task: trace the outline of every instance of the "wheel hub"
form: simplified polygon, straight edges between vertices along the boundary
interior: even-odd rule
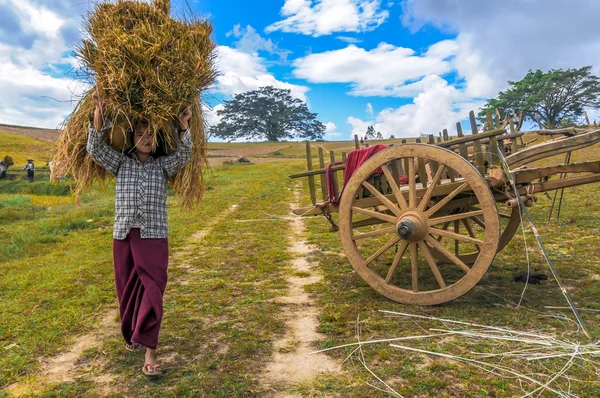
[[[396,225],[396,230],[401,239],[413,242],[422,240],[427,233],[428,227],[423,213],[414,211],[410,211],[405,213]]]

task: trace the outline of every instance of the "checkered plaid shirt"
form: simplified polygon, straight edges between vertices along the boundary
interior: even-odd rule
[[[108,171],[116,176],[117,180],[116,185],[115,216],[113,238],[122,240],[126,238],[137,216],[140,227],[140,238],[168,238],[168,232],[166,198],[167,181],[175,172],[189,161],[192,148],[192,143],[189,129],[183,134],[175,152],[171,155],[154,158],[150,157],[143,165],[135,156],[129,156],[114,149],[103,139],[104,132],[112,127],[112,123],[106,119],[102,128],[98,131],[90,124],[87,146],[87,150],[93,160]]]

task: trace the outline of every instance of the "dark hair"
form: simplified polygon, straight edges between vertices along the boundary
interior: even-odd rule
[[[167,156],[165,136],[164,131],[160,130],[157,133],[157,143],[156,148],[150,155],[155,158],[162,156]],[[126,150],[126,154],[135,154],[136,150],[135,143],[135,129],[127,129],[127,138],[131,144]]]

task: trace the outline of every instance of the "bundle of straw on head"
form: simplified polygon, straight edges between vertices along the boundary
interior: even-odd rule
[[[171,179],[171,185],[182,206],[189,207],[198,203],[204,191],[203,171],[206,165],[206,138],[200,96],[215,80],[214,53],[215,44],[212,40],[212,26],[206,21],[194,21],[182,22],[172,19],[169,14],[170,2],[166,0],[156,0],[154,5],[136,1],[119,0],[115,3],[98,4],[88,17],[86,28],[88,38],[75,51],[82,65],[83,73],[93,79],[95,84],[80,101],[67,121],[58,143],[55,175],[72,174],[77,183],[78,196],[96,180],[105,181],[107,172],[92,161],[85,149],[90,117],[95,109],[90,94],[98,90],[99,95],[106,103],[103,109],[104,117],[113,122],[114,128],[108,133],[107,140],[116,149],[124,151],[133,146],[128,133],[139,123],[148,123],[150,130],[168,154],[176,148],[178,115],[189,106],[193,110],[190,124],[193,146],[190,162]]]
[[[13,158],[7,155],[3,158],[2,163],[6,166],[10,166],[14,165],[14,161]]]

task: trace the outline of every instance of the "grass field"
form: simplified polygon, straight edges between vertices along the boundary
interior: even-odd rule
[[[262,375],[275,350],[274,343],[286,333],[283,298],[288,292],[287,276],[301,276],[291,267],[289,206],[298,187],[303,205],[309,203],[306,187],[286,177],[305,168],[303,143],[283,143],[279,154],[260,155],[291,158],[282,162],[213,167],[208,179],[209,188],[199,209],[181,212],[169,198],[170,240],[171,259],[159,353],[168,374],[155,382],[140,374],[143,354],[125,352],[118,328],[112,266],[113,183],[97,186],[76,207],[70,195],[72,181],[51,185],[46,169],[40,167],[35,184],[27,183],[25,173],[10,169],[18,178],[0,184],[0,397],[16,395],[57,397],[96,396],[199,397],[276,396],[262,381]],[[418,307],[397,304],[377,294],[352,269],[344,255],[338,234],[330,232],[324,217],[307,218],[304,238],[315,247],[308,259],[324,274],[324,280],[307,286],[320,311],[318,330],[324,335],[314,349],[356,342],[357,318],[362,340],[424,335],[445,325],[435,321],[385,317],[379,310],[390,310],[556,335],[560,339],[590,343],[600,337],[600,206],[596,198],[597,184],[567,189],[560,220],[546,221],[550,202],[544,195],[530,212],[564,284],[579,308],[593,310],[580,312],[592,337],[590,341],[576,331],[569,309],[550,309],[546,306],[565,307],[565,301],[552,277],[540,285],[528,285],[522,306],[516,309],[524,285],[513,280],[515,275],[527,269],[523,239],[519,234],[498,256],[480,283],[464,296],[440,306]],[[387,343],[364,345],[363,354],[368,368],[405,397],[509,397],[525,395],[518,382],[460,362],[392,348]],[[393,397],[368,385],[375,379],[358,361],[351,348],[332,350],[327,354],[342,366],[343,371],[281,388],[288,396]],[[404,342],[406,346],[463,356],[472,351],[491,353],[510,346],[457,336]],[[50,144],[0,132],[0,141],[10,143],[9,154],[16,159],[50,159]],[[593,361],[570,369],[571,392],[581,397],[600,397],[600,384]],[[505,358],[502,363],[522,372],[554,374],[564,366],[568,357],[533,364]],[[526,236],[532,268],[549,273],[531,233]],[[211,144],[212,151],[259,147],[265,144]],[[327,150],[352,150],[352,142],[322,143]],[[56,359],[80,344],[83,349],[71,360],[56,363]],[[595,147],[577,153],[574,161],[598,158]],[[49,363],[67,367],[61,379],[54,377]],[[555,383],[566,386],[568,380],[562,376]],[[533,391],[534,385],[524,385],[525,391]]]

